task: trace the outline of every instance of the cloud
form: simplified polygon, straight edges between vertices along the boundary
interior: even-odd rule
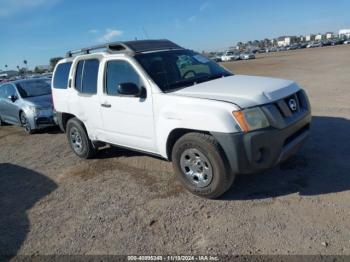
[[[110,28],[106,29],[104,34],[100,37],[98,38],[98,42],[107,42],[111,41],[116,38],[122,35],[123,33],[123,31],[115,29],[111,29]]]
[[[209,1],[205,1],[207,2],[202,3],[199,8],[199,11],[202,12],[208,8],[210,4],[209,5]]]
[[[61,1],[62,0],[0,0],[0,18],[3,18],[12,16],[25,11],[28,11],[40,8],[50,8],[57,4],[57,3]]]
[[[189,17],[188,20],[190,22],[195,22],[197,18],[194,14],[193,16]]]
[[[95,34],[99,32],[99,30],[95,29],[91,29],[90,28],[89,33]]]

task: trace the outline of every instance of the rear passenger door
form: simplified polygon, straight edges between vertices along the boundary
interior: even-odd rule
[[[71,112],[74,112],[77,117],[84,123],[87,129],[89,136],[92,140],[96,140],[99,138],[98,133],[103,124],[102,122],[100,108],[100,103],[98,95],[98,80],[100,65],[100,60],[97,58],[91,58],[77,61],[75,68],[75,72],[73,84],[73,87],[77,93],[77,96],[73,96],[78,100],[75,102],[71,100]]]
[[[148,81],[142,76],[141,71],[137,68],[137,64],[132,61],[125,59],[114,59],[105,61],[104,70],[104,88],[100,100],[103,123],[103,135],[107,141],[113,144],[129,147],[149,152],[156,153],[153,114],[152,96]],[[132,83],[143,89],[144,93],[142,97],[131,97],[120,94],[117,89],[118,85],[124,83]]]

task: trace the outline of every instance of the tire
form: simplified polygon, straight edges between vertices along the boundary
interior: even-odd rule
[[[81,122],[76,118],[71,118],[67,123],[66,130],[67,138],[71,148],[75,154],[81,158],[86,159],[92,158],[96,153],[96,151],[90,139],[89,138],[85,128],[82,122]]]
[[[184,186],[192,193],[198,196],[212,199],[217,198],[226,192],[231,186],[235,177],[228,165],[226,158],[218,142],[210,135],[199,133],[188,133],[180,138],[175,144],[172,151],[172,160],[174,169],[177,176]]]
[[[5,124],[5,122],[3,122],[1,116],[0,117],[0,126],[4,126]]]
[[[24,129],[24,131],[28,134],[33,134],[34,132],[34,131],[31,126],[27,119],[26,114],[23,112],[21,112],[20,115],[20,121],[21,125]]]

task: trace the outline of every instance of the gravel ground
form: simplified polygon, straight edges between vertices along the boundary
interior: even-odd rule
[[[102,150],[96,159],[86,161],[78,159],[70,150],[65,135],[54,129],[46,130],[28,137],[19,127],[7,126],[0,128],[0,254],[18,254],[22,255],[45,254],[175,254],[350,254],[350,46],[338,46],[260,55],[255,60],[224,63],[225,67],[232,69],[235,73],[279,77],[295,80],[305,88],[310,98],[314,116],[310,138],[300,152],[287,162],[271,170],[258,174],[238,177],[230,191],[219,200],[205,200],[192,195],[183,189],[174,177],[170,163],[155,158],[116,148]]]

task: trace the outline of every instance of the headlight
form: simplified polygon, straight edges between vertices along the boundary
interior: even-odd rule
[[[233,114],[240,126],[242,130],[242,131],[247,132],[252,131],[258,129],[265,128],[270,126],[268,121],[265,115],[262,110],[258,107],[254,107],[256,108],[250,108],[239,111],[234,111]]]
[[[36,115],[39,113],[39,109],[33,106],[29,106],[28,109],[30,112]]]

